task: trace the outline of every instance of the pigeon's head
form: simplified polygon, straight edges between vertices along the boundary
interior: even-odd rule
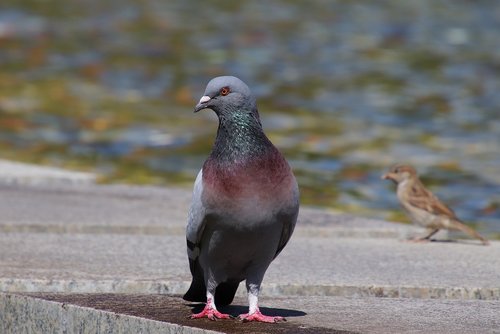
[[[255,100],[248,86],[241,80],[233,76],[221,76],[213,79],[208,83],[204,94],[196,106],[194,111],[197,112],[204,109],[212,109],[219,115],[223,114],[223,113],[242,109],[253,110],[255,109]]]
[[[396,165],[389,169],[391,170],[383,175],[382,174],[382,179],[387,179],[392,181],[396,183],[397,184],[410,179],[415,178],[417,177],[417,173],[415,169],[411,166],[407,165]]]

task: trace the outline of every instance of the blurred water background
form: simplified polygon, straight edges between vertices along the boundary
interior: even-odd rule
[[[399,209],[393,185],[379,177],[394,162],[412,163],[423,176],[423,181],[466,221],[491,238],[500,238],[500,2],[494,0],[344,1],[267,1],[57,0],[1,0],[0,9],[0,157],[101,173],[101,181],[146,184],[172,184],[190,187],[212,145],[217,125],[213,112],[192,113],[210,77],[233,74],[245,80],[256,94],[265,131],[291,162],[300,183],[303,203],[366,216],[407,221]]]

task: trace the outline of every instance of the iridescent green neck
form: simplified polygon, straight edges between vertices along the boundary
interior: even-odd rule
[[[212,153],[212,158],[222,161],[239,161],[243,159],[262,154],[268,150],[272,145],[264,133],[259,120],[257,111],[238,110],[219,115],[219,125],[215,142]]]

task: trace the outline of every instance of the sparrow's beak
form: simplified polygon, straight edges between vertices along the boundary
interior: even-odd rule
[[[207,105],[208,103],[211,99],[209,96],[205,95],[206,96],[202,96],[199,101],[194,110],[195,113],[208,107]]]
[[[391,174],[392,173],[386,173],[382,175],[381,178],[382,180],[386,180],[388,179],[392,180],[393,178]]]

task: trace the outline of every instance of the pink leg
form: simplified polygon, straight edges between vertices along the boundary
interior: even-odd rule
[[[224,319],[228,319],[231,317],[227,314],[224,314],[219,312],[215,307],[211,299],[208,299],[204,309],[199,313],[191,315],[190,318],[193,319],[197,319],[206,317],[207,318],[211,320]]]
[[[263,315],[260,311],[258,307],[257,307],[255,312],[251,314],[248,313],[239,315],[238,318],[239,319],[244,322],[256,321],[260,322],[273,323],[279,322],[286,321],[286,319],[282,317],[278,316],[272,317],[274,316],[269,316]]]

